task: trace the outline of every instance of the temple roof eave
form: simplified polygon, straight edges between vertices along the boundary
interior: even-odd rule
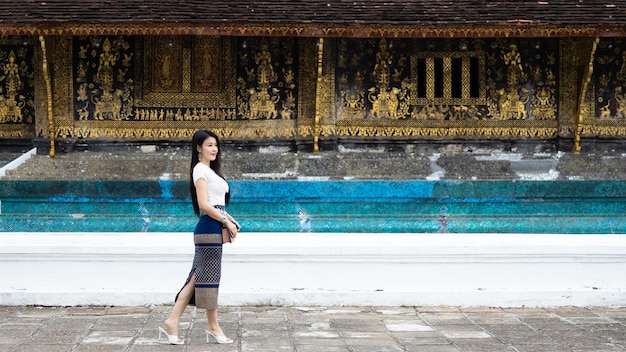
[[[0,35],[40,36],[111,35],[201,35],[224,36],[268,36],[346,38],[373,38],[384,37],[407,38],[452,38],[527,37],[626,37],[626,25],[608,25],[586,24],[567,25],[535,23],[524,21],[513,21],[494,23],[469,23],[452,25],[431,23],[399,24],[367,24],[355,22],[350,24],[302,23],[241,23],[225,22],[202,23],[164,22],[159,23],[151,22],[130,23],[126,22],[88,23],[48,23],[40,24],[0,23]]]

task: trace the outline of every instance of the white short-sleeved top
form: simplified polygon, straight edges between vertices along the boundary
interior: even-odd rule
[[[225,195],[229,190],[228,183],[221,177],[214,172],[211,168],[204,164],[199,162],[196,165],[193,170],[193,179],[194,185],[197,183],[198,179],[203,178],[206,180],[206,184],[208,203],[212,206],[218,205],[223,206],[225,205]]]

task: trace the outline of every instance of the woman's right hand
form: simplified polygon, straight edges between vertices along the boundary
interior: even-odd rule
[[[228,221],[226,225],[226,226],[230,232],[231,233],[231,237],[236,238],[238,230],[238,228],[234,222]]]

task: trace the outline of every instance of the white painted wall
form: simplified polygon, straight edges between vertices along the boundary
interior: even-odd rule
[[[438,234],[387,234],[241,233],[234,244],[225,244],[220,299],[221,305],[361,305],[394,306],[402,305],[523,306],[624,306],[626,302],[626,235]],[[0,233],[0,305],[141,305],[170,303],[188,275],[193,255],[192,233]]]

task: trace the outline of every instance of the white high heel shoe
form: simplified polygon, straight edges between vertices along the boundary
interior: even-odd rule
[[[233,340],[223,335],[219,336],[215,335],[207,330],[205,330],[207,341],[207,343],[210,343],[210,340],[209,336],[211,336],[215,339],[218,344],[229,344],[233,343]]]
[[[158,331],[159,329],[159,342],[161,339],[163,333],[167,338],[168,342],[173,345],[180,345],[184,344],[184,339],[181,339],[177,336],[173,335],[169,335],[167,331],[159,326]]]

